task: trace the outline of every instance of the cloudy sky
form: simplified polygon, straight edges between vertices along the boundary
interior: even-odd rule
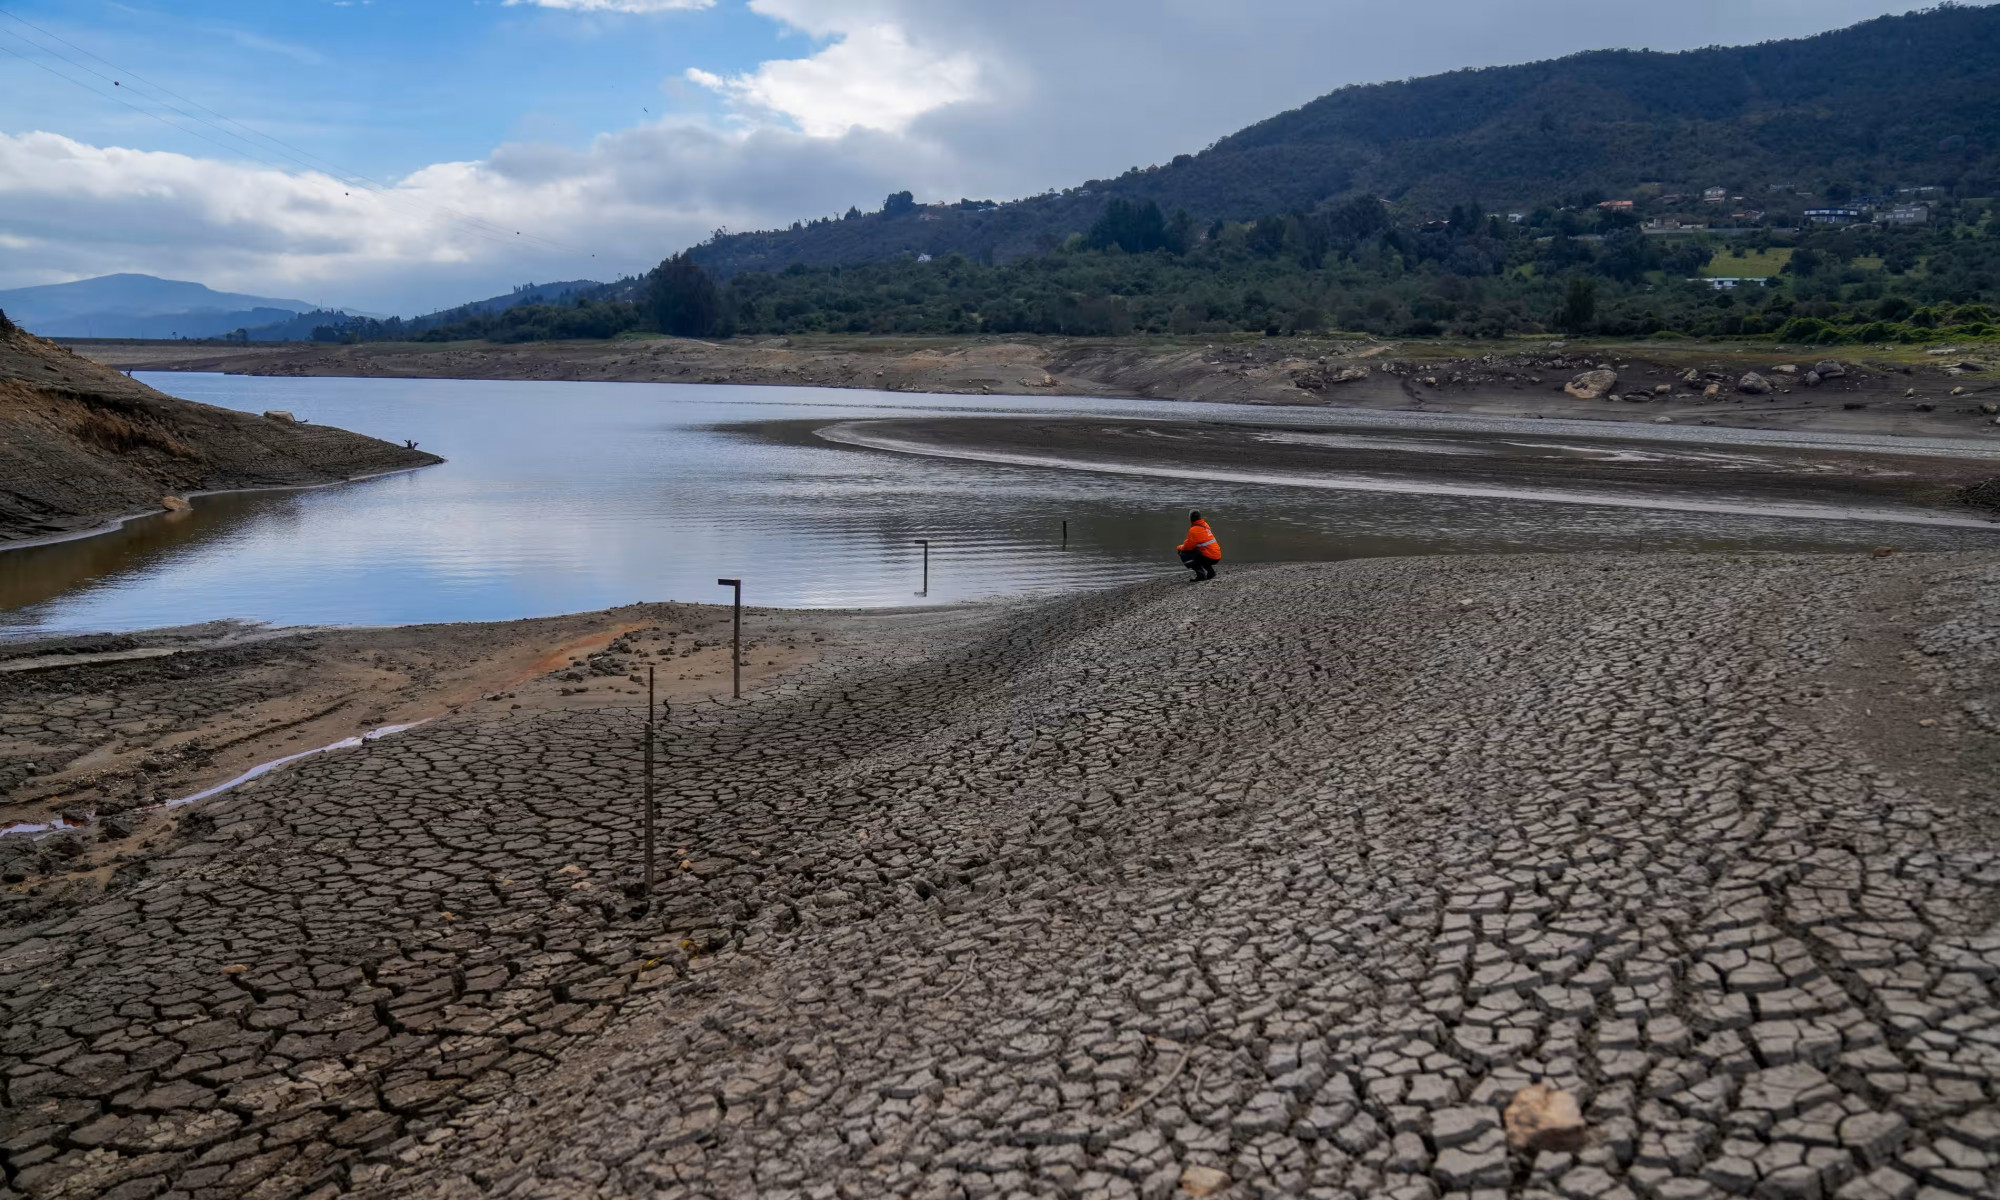
[[[1161,161],[1342,85],[1619,46],[1676,49],[1808,34],[1919,6],[1868,0],[1403,0],[685,0],[0,0],[0,289],[129,270],[379,312],[422,312],[534,280],[607,277],[642,269],[718,227],[754,229],[880,203],[886,192],[909,188],[921,199],[1009,198]]]

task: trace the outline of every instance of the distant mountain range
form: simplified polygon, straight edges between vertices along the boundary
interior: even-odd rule
[[[142,274],[117,274],[66,283],[0,291],[0,308],[18,325],[44,337],[91,337],[132,338],[209,337],[284,321],[321,307],[307,302],[216,291],[199,283],[164,279]]]
[[[1347,87],[1160,165],[1005,204],[971,201],[915,205],[902,193],[877,212],[803,222],[789,229],[721,236],[692,250],[694,259],[718,277],[804,264],[831,266],[909,255],[957,253],[990,262],[1043,252],[1094,223],[1114,196],[1187,210],[1200,224],[1329,207],[1359,195],[1382,197],[1417,219],[1472,201],[1522,209],[1624,196],[1650,184],[1667,193],[1694,193],[1717,186],[1750,200],[1778,189],[1889,188],[1899,184],[1941,187],[1963,196],[2000,193],[2000,9],[1949,5],[1803,39],[1679,53],[1600,51],[1526,65],[1462,71],[1407,81]]]
[[[14,323],[40,336],[57,338],[194,339],[240,337],[250,341],[307,341],[321,326],[341,327],[368,314],[306,302],[216,291],[200,283],[164,279],[142,274],[117,274],[66,283],[0,291],[0,307]],[[598,293],[604,286],[596,281],[579,280],[544,284],[527,284],[500,295],[402,321],[400,326],[412,332],[501,312],[522,304],[558,302],[572,296]]]

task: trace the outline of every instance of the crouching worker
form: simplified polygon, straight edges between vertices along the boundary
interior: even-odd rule
[[[1222,554],[1219,542],[1199,511],[1190,512],[1191,527],[1185,540],[1177,549],[1183,564],[1194,571],[1194,581],[1216,578],[1215,565],[1221,561]]]

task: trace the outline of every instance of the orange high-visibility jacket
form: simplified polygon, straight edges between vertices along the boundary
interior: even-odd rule
[[[1197,552],[1212,561],[1221,561],[1222,553],[1219,543],[1206,521],[1202,520],[1192,524],[1186,539],[1177,549],[1183,552],[1192,551]]]

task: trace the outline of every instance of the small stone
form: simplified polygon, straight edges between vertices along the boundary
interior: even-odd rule
[[[1509,1144],[1518,1150],[1575,1152],[1584,1146],[1586,1127],[1576,1098],[1568,1092],[1542,1084],[1534,1084],[1517,1093],[1505,1110],[1504,1121]]]
[[[163,510],[171,512],[180,512],[191,511],[193,505],[183,497],[172,495],[166,495],[161,498],[160,503]]]
[[[1225,1172],[1213,1167],[1196,1165],[1187,1167],[1180,1176],[1180,1189],[1187,1194],[1199,1197],[1212,1195],[1221,1191],[1229,1185],[1231,1179]]]
[[[221,974],[225,976],[239,976],[246,973],[249,969],[247,965],[243,964],[234,964],[221,968]]]

